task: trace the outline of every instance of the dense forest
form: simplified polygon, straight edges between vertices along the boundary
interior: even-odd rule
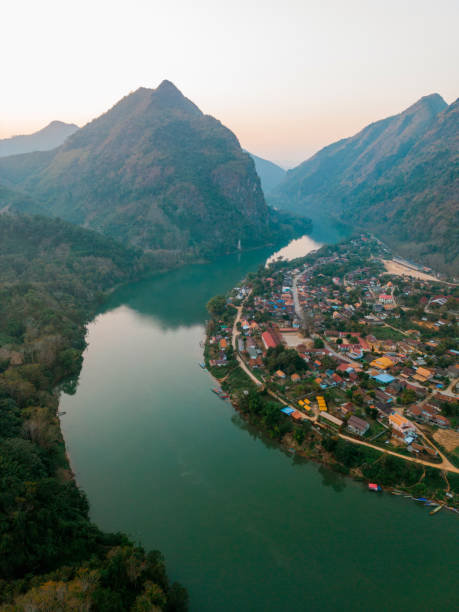
[[[148,251],[164,250],[186,252],[188,257],[209,257],[235,251],[240,243],[244,249],[268,244],[295,232],[276,212],[267,206],[253,160],[241,147],[235,135],[215,118],[204,114],[171,83],[165,80],[156,90],[141,88],[119,101],[114,107],[73,134],[59,147],[51,151],[38,151],[0,158],[0,182],[10,190],[5,202],[0,196],[0,211],[6,207],[13,212],[36,212],[65,219]],[[300,235],[309,229],[308,223],[303,223]]]
[[[451,274],[457,274],[459,262],[459,218],[458,195],[459,173],[459,100],[448,106],[437,93],[423,98],[400,114],[372,123],[357,134],[329,145],[301,164],[288,172],[284,180],[269,194],[268,199],[273,206],[307,215],[323,214],[331,216],[350,226],[372,231],[401,255],[423,262],[435,269]]]
[[[104,534],[89,520],[87,499],[75,482],[67,459],[57,413],[60,387],[73,392],[80,369],[85,342],[85,325],[92,316],[108,291],[118,284],[161,268],[164,263],[122,246],[93,232],[54,219],[0,215],[0,594],[1,610],[95,610],[99,611],[152,610],[186,610],[187,594],[179,584],[169,585],[163,559],[159,552],[148,553],[132,544],[124,534]]]

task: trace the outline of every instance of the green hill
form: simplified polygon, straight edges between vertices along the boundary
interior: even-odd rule
[[[9,188],[27,193],[48,214],[91,228],[146,250],[170,250],[186,252],[192,255],[223,253],[235,250],[240,239],[243,248],[261,245],[271,240],[277,230],[277,223],[265,201],[252,158],[242,150],[235,135],[214,118],[204,114],[169,81],[165,81],[155,90],[141,88],[124,98],[111,109],[70,136],[62,146],[52,151],[4,158],[0,160],[0,181]]]
[[[458,155],[459,147],[459,102],[448,107],[439,95],[435,94],[423,98],[400,114],[372,124],[353,137],[343,140],[324,148],[310,159],[288,173],[284,181],[274,191],[269,199],[270,203],[284,209],[307,215],[320,211],[332,215],[355,226],[371,230],[405,256],[415,258],[444,271],[457,274],[459,269],[459,195]]]

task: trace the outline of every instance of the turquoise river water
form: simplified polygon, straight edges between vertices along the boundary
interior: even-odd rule
[[[441,611],[457,609],[459,521],[445,510],[431,518],[425,508],[388,494],[372,495],[360,484],[339,476],[318,465],[293,458],[260,436],[236,415],[231,405],[210,392],[214,381],[200,367],[207,299],[234,286],[249,271],[264,263],[273,253],[267,249],[227,256],[207,265],[186,266],[170,273],[121,288],[88,328],[88,345],[76,395],[61,397],[62,425],[76,479],[89,497],[92,518],[103,530],[124,531],[147,549],[159,549],[165,554],[169,575],[188,587],[192,612],[241,612],[361,610],[408,610]],[[317,226],[312,236],[292,242],[283,254],[287,257],[303,255],[323,242],[332,242],[340,237],[334,228]]]

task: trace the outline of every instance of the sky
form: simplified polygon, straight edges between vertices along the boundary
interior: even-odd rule
[[[90,0],[2,0],[0,27],[1,86],[0,95],[0,138],[35,131],[55,119],[83,125],[112,106],[125,95],[141,86],[155,88],[164,79],[169,79],[204,112],[213,115],[234,131],[245,149],[288,167],[298,164],[323,146],[355,133],[371,122],[399,112],[426,94],[439,92],[449,104],[459,97],[459,2],[455,0],[270,0]]]

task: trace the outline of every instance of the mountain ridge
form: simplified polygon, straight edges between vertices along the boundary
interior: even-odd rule
[[[4,139],[0,139],[0,157],[22,154],[37,151],[51,150],[59,146],[71,135],[76,132],[79,128],[76,124],[55,120],[50,122],[47,126],[31,134],[14,136]]]
[[[256,170],[261,182],[264,194],[266,195],[270,192],[282,181],[285,176],[287,171],[273,162],[255,155],[253,153],[249,153],[254,161]]]
[[[271,240],[276,231],[274,216],[266,204],[252,158],[242,150],[236,136],[217,119],[205,114],[169,81],[164,81],[155,89],[140,88],[123,98],[110,109],[73,134],[57,149],[51,152],[28,154],[0,159],[0,182],[10,189],[22,191],[32,198],[49,214],[98,231],[146,250],[177,249],[195,254],[224,253],[236,249],[240,239],[244,247],[258,246]]]
[[[402,112],[371,124],[353,136],[329,145],[289,172],[284,180],[267,198],[272,205],[301,214],[325,213],[362,229],[370,229],[407,257],[415,257],[446,272],[457,273],[459,265],[458,237],[454,227],[459,226],[458,180],[459,120],[457,101],[449,106],[437,93],[422,98]]]

